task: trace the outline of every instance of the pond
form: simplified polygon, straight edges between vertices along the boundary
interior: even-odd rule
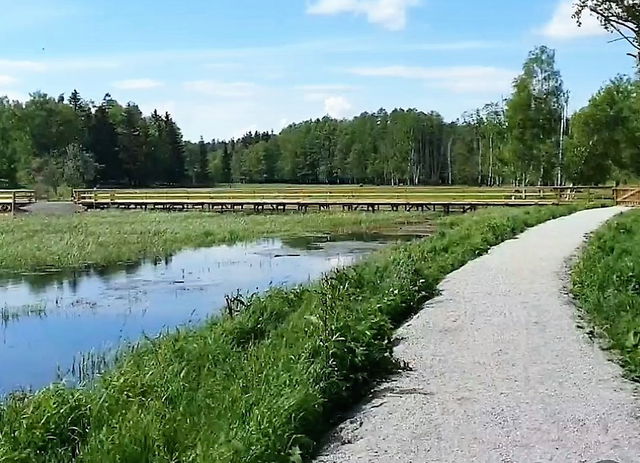
[[[257,242],[182,251],[157,261],[145,261],[108,268],[90,269],[85,271],[45,273],[0,279],[0,396],[15,390],[41,388],[58,379],[65,379],[71,383],[77,377],[76,366],[92,352],[108,352],[129,341],[134,342],[144,336],[152,337],[177,327],[198,324],[224,307],[225,297],[238,291],[245,294],[264,291],[275,286],[290,286],[310,281],[335,268],[350,265],[363,256],[399,238],[380,235],[339,236],[304,237],[286,240],[266,239]]]

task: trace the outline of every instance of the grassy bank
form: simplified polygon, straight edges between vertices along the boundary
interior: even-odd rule
[[[388,249],[353,267],[337,271],[317,284],[290,290],[274,290],[263,296],[253,298],[238,317],[213,320],[197,330],[184,331],[143,344],[94,384],[74,391],[56,386],[32,395],[15,396],[0,408],[0,462],[205,462],[298,462],[307,457],[337,414],[354,403],[373,381],[397,368],[392,356],[393,329],[415,311],[419,304],[434,295],[438,284],[445,275],[530,226],[572,211],[567,207],[483,211],[441,220],[436,236]]]
[[[573,271],[573,291],[586,317],[591,323],[597,334],[615,352],[628,375],[636,381],[640,381],[640,212],[634,211],[625,214],[607,224],[592,237]]]
[[[115,211],[55,217],[29,216],[13,219],[0,219],[0,271],[19,272],[47,267],[62,268],[80,267],[86,264],[109,265],[125,261],[134,261],[144,257],[162,257],[181,249],[250,240],[270,236],[289,236],[323,232],[346,233],[368,231],[390,226],[427,220],[425,214],[389,213],[380,214],[354,213],[312,213],[308,214],[268,215],[143,212],[119,212]]]

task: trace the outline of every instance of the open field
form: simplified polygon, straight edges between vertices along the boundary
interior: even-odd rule
[[[0,271],[7,272],[31,271],[49,267],[65,269],[90,265],[107,265],[147,258],[162,257],[184,248],[209,246],[268,237],[280,237],[318,233],[348,233],[375,230],[386,227],[393,227],[430,220],[431,216],[420,214],[394,213],[385,214],[347,213],[312,213],[304,215],[227,215],[194,213],[182,214],[155,212],[141,212],[108,211],[99,213],[76,214],[67,216],[23,216],[13,219],[0,219]]]
[[[635,380],[640,382],[640,211],[634,211],[625,214],[607,225],[593,236],[573,271],[573,292],[584,312],[590,330],[618,355],[619,360],[629,376]]]
[[[545,208],[499,209],[440,219],[436,236],[388,249],[355,266],[335,272],[317,284],[290,290],[276,290],[252,299],[237,317],[212,320],[200,329],[183,331],[145,343],[132,353],[125,355],[114,369],[95,383],[75,390],[55,386],[33,395],[16,395],[0,408],[0,461],[32,463],[87,462],[159,462],[180,461],[203,462],[300,462],[309,455],[333,419],[369,388],[373,380],[394,371],[398,366],[391,354],[393,329],[436,292],[437,285],[447,274],[528,227],[576,210],[573,206]]]

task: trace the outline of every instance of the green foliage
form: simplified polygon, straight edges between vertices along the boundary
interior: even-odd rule
[[[95,162],[93,155],[82,150],[81,146],[77,144],[73,144],[66,147],[62,163],[62,177],[65,184],[72,188],[80,188],[90,183],[95,179],[98,166]]]
[[[637,150],[640,145],[640,120],[637,116],[640,106],[640,83],[624,77],[617,77],[604,87],[592,98],[587,106],[574,115],[572,119],[572,136],[569,143],[569,150],[567,162],[568,173],[574,181],[592,183],[603,182],[612,179],[619,181],[625,178],[625,174],[640,175],[640,157]]]
[[[508,134],[510,142],[510,154],[512,165],[516,175],[515,179],[517,184],[551,184],[555,182],[556,170],[560,165],[558,158],[560,142],[560,130],[566,104],[566,97],[561,76],[555,65],[555,51],[543,46],[532,50],[523,66],[523,72],[514,83],[514,92],[507,104],[506,118]]]
[[[531,208],[487,211],[441,220],[438,233],[431,238],[390,248],[353,267],[334,272],[318,283],[289,290],[275,289],[265,295],[252,298],[239,316],[214,319],[197,330],[186,330],[145,342],[121,359],[115,368],[95,383],[74,391],[55,386],[36,394],[11,397],[0,409],[0,461],[39,463],[102,462],[189,462],[226,463],[299,462],[310,455],[319,439],[337,415],[365,393],[374,380],[393,372],[398,366],[392,355],[393,329],[436,292],[437,284],[444,276],[504,240],[539,222],[570,212],[570,208]]]
[[[640,381],[640,213],[634,210],[607,224],[592,237],[573,271],[573,292],[586,316],[598,332],[610,345],[609,347],[619,354],[619,358],[628,375],[636,381]]]
[[[55,196],[59,186],[86,187],[99,183],[103,185],[121,185],[182,184],[185,177],[185,149],[180,130],[168,113],[161,117],[156,111],[147,119],[135,104],[130,103],[123,107],[108,94],[99,105],[82,99],[78,92],[74,91],[66,103],[62,95],[56,99],[40,92],[33,93],[26,103],[10,102],[5,98],[0,98],[0,178],[8,187],[33,186],[40,190],[51,190]]]

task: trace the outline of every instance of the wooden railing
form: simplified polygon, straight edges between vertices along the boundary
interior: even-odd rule
[[[342,203],[363,204],[370,203],[383,204],[391,203],[446,202],[517,203],[522,201],[527,202],[562,203],[580,201],[613,200],[612,187],[538,187],[516,188],[440,187],[373,187],[335,186],[293,186],[275,187],[265,186],[263,187],[196,189],[91,189],[74,190],[73,197],[75,202],[86,206],[103,207],[126,205],[162,204],[193,205],[226,203],[230,204],[281,203],[312,203],[316,204],[325,203],[337,204]]]
[[[0,212],[13,212],[20,207],[34,203],[36,200],[35,192],[32,190],[0,190]]]

